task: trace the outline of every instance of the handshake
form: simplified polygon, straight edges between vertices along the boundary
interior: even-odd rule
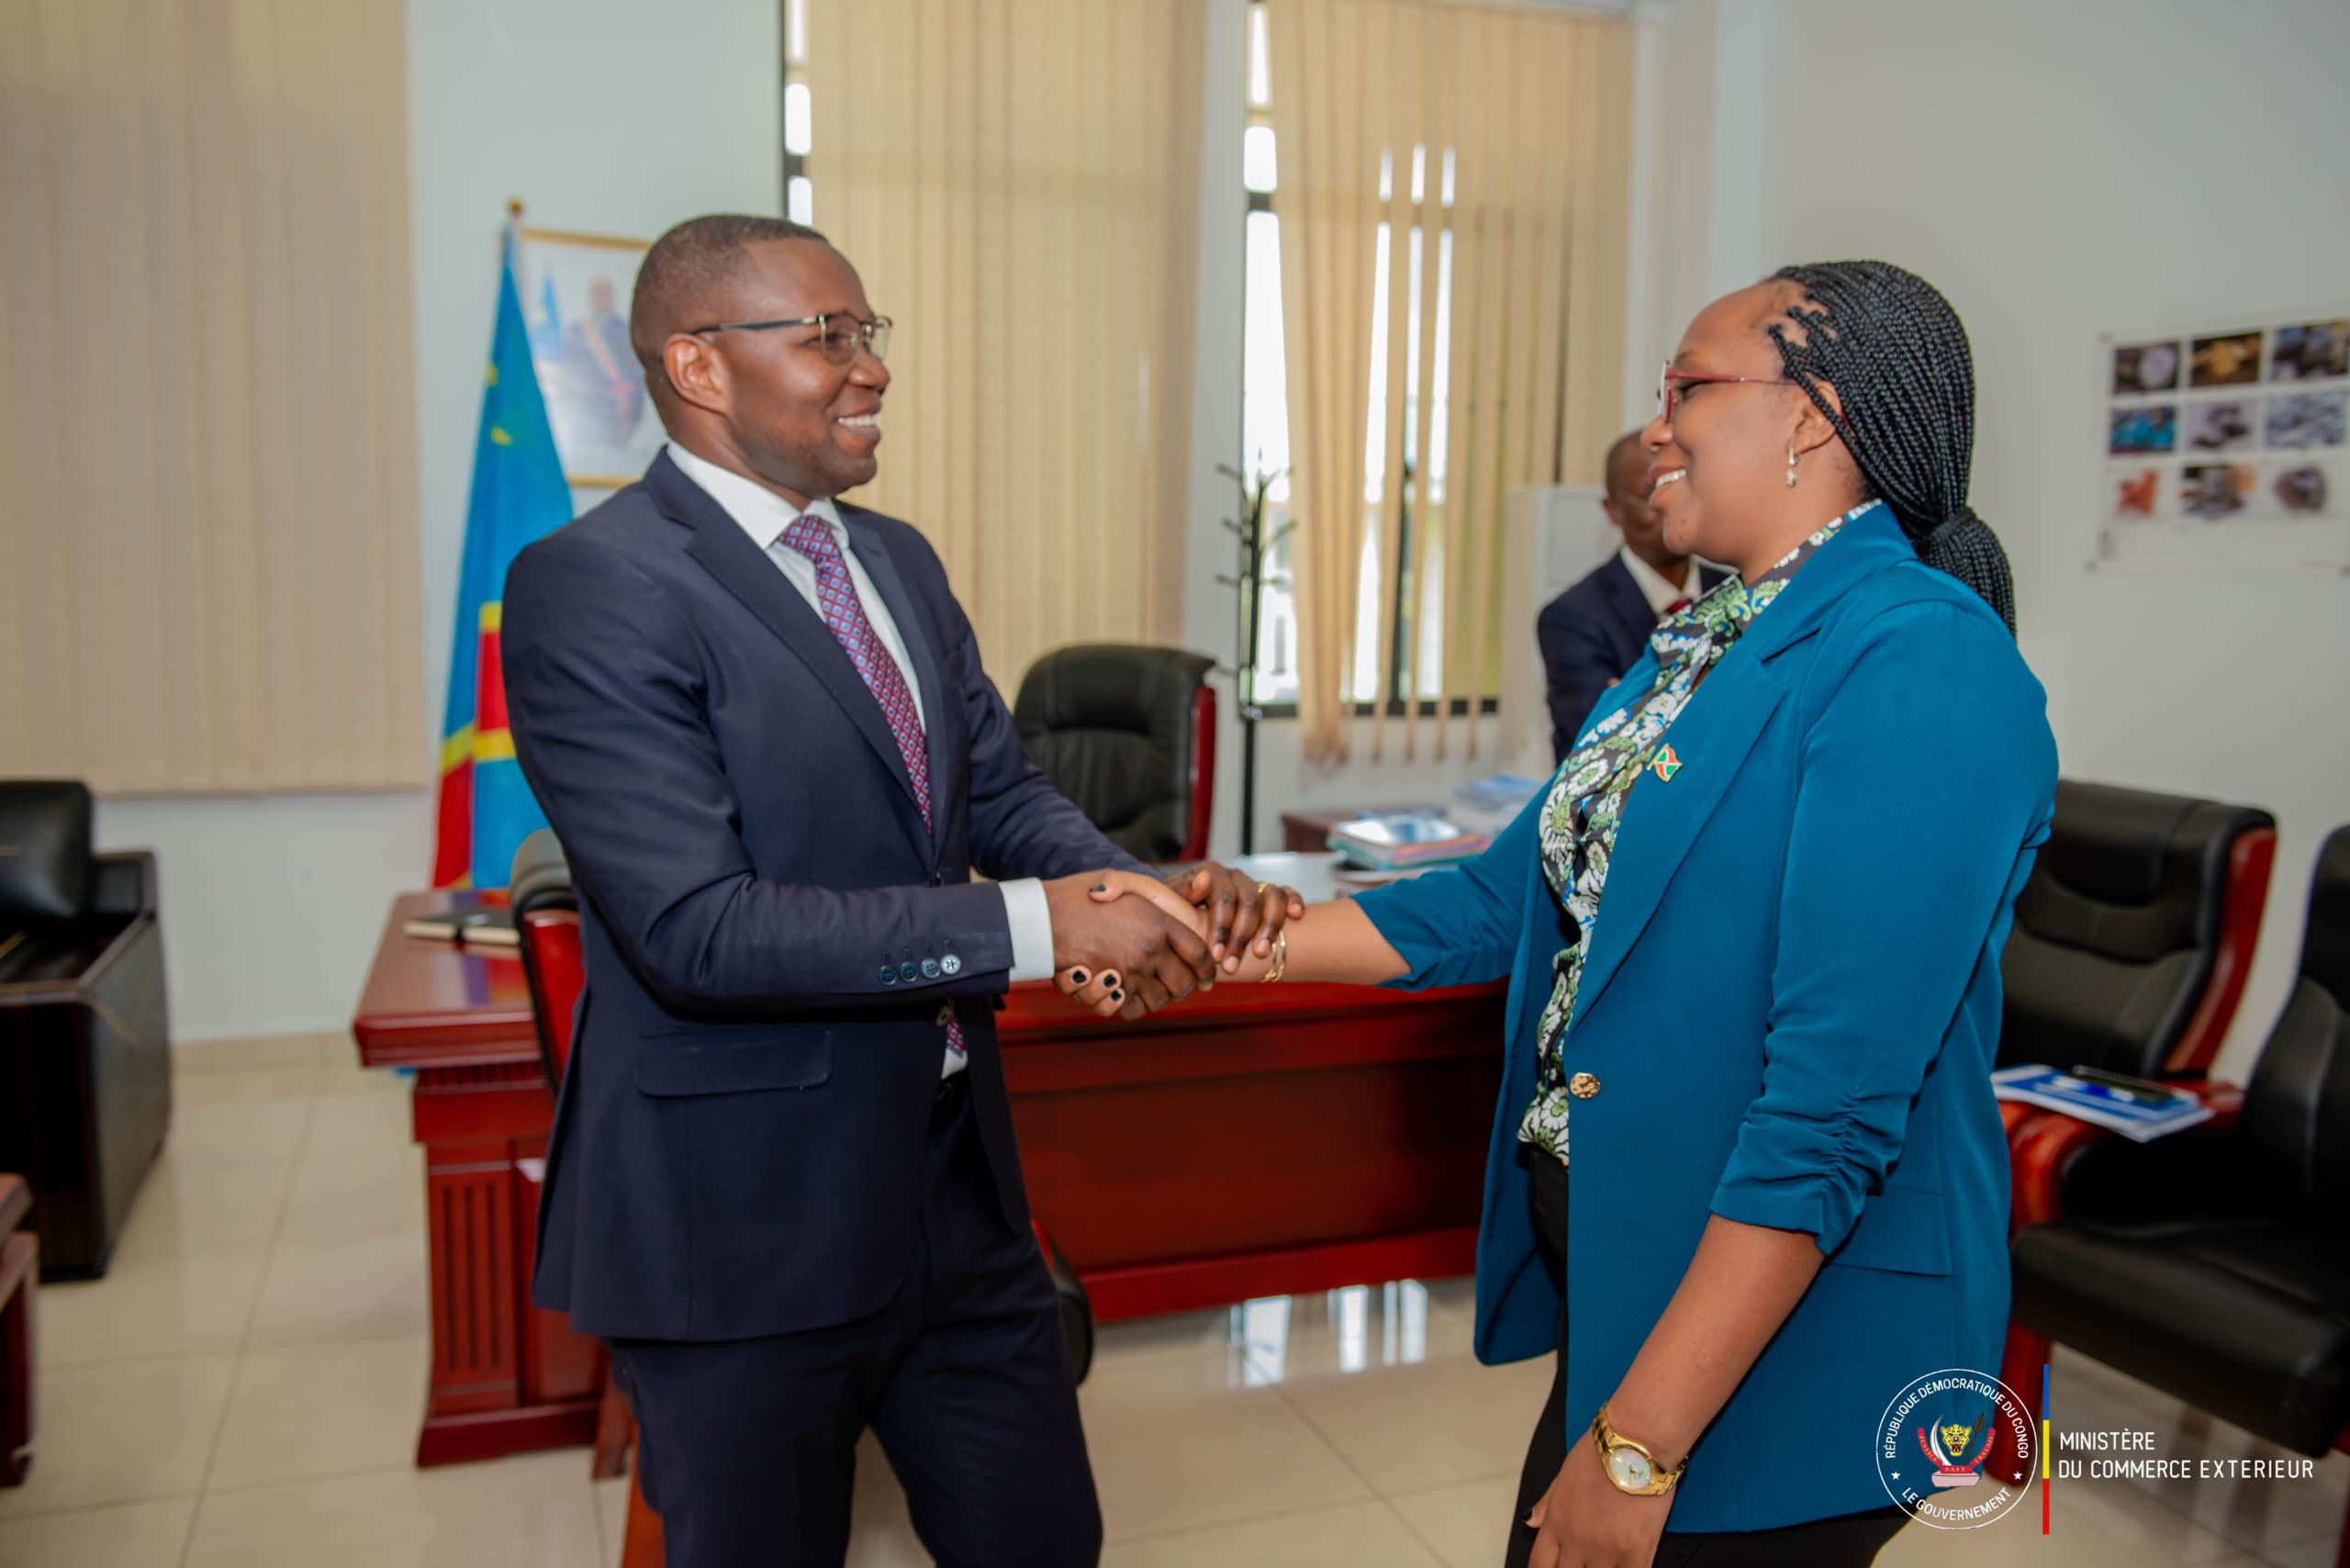
[[[1247,953],[1268,958],[1286,922],[1304,916],[1304,900],[1292,889],[1253,880],[1228,868],[1210,862],[1161,881],[1137,873],[1113,871],[1050,879],[1044,883],[1053,929],[1055,981],[1060,991],[1099,1015],[1137,1019],[1240,969]]]

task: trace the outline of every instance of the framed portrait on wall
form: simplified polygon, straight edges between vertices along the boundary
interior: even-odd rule
[[[660,449],[666,435],[646,395],[643,373],[629,344],[628,317],[636,274],[650,245],[639,241],[525,228],[520,231],[522,305],[535,367],[565,476],[576,489],[609,490],[635,481]]]

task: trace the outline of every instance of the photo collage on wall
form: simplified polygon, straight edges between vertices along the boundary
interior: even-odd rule
[[[2350,319],[2308,320],[2118,342],[2110,349],[2105,430],[2108,512],[2116,523],[2321,521],[2350,514],[2344,486],[2345,426],[2350,424]]]

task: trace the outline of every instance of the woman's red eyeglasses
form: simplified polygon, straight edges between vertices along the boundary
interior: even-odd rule
[[[1683,388],[1689,384],[1735,384],[1777,386],[1798,385],[1788,378],[1750,377],[1678,371],[1668,362],[1662,368],[1658,393],[1657,414],[1669,424],[1673,421],[1684,395]]]

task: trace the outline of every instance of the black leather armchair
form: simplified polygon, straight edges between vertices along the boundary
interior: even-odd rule
[[[1206,857],[1214,772],[1216,714],[1214,690],[1204,682],[1213,659],[1179,649],[1142,645],[1097,644],[1063,647],[1038,659],[1023,679],[1013,709],[1015,728],[1028,758],[1113,842],[1145,862]]]
[[[92,846],[93,807],[89,790],[78,782],[0,782],[0,1169],[23,1172],[36,1195],[29,1224],[38,1234],[44,1278],[95,1277],[105,1272],[128,1211],[167,1134],[172,1104],[170,1046],[153,856],[145,852],[95,855]]]
[[[2019,1327],[2076,1349],[2277,1444],[2313,1457],[2350,1441],[2350,826],[2335,830],[2320,851],[2298,980],[2258,1058],[2239,1113],[2228,1125],[2210,1125],[2143,1146],[2116,1139],[2091,1142],[2072,1155],[2059,1174],[2062,1217],[2021,1230],[2013,1243],[2014,1316]]]
[[[2005,1012],[1998,1056],[2000,1064],[2088,1065],[2146,1078],[2199,1075],[2216,1054],[2239,1001],[2257,938],[2274,852],[2276,824],[2266,811],[2213,801],[2067,780],[2058,783],[2053,832],[2018,902],[2013,931],[2004,957]]]

